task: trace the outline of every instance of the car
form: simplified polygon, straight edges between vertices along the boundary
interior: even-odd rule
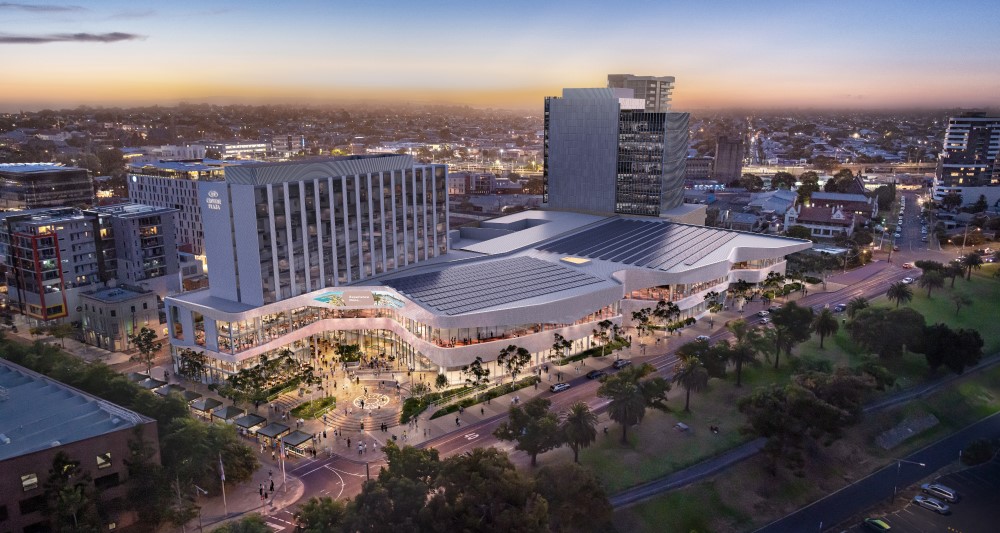
[[[840,303],[841,304],[836,304],[833,308],[834,313],[839,313],[845,311],[847,307],[846,304]]]
[[[901,280],[903,284],[911,284],[915,282],[914,278],[910,277],[906,277]]]
[[[897,232],[897,233],[894,234],[895,239],[896,238],[900,238],[901,236],[901,234]]]
[[[902,265],[902,268],[906,269],[910,269],[914,268],[914,264],[912,263],[907,262]]]
[[[921,242],[928,242],[928,237],[925,235],[920,238]]]
[[[706,335],[700,335],[696,337],[697,342],[698,341],[703,341],[707,342],[710,341],[710,337]]]
[[[959,495],[955,490],[943,485],[936,483],[926,483],[921,485],[921,490],[925,493],[929,494],[936,498],[946,501],[950,503],[955,503],[959,501]]]
[[[568,383],[556,383],[549,387],[551,392],[556,393],[569,389],[571,385]]]
[[[766,317],[763,317],[760,322],[763,324],[767,324],[771,322],[770,318]]]
[[[763,311],[759,311],[757,314],[758,317],[765,317],[769,316],[770,312],[765,310],[761,310]]]
[[[899,251],[900,249],[901,248],[897,245],[894,245],[893,247],[893,251]]]
[[[606,374],[603,370],[592,370],[585,375],[589,379],[598,379],[607,375]]]
[[[920,495],[918,495],[913,498],[913,503],[919,506],[944,515],[950,513],[950,507],[946,504],[936,498]]]
[[[780,306],[770,306],[768,309],[768,311],[772,313],[780,309]]]
[[[883,519],[877,518],[867,518],[863,520],[862,525],[865,529],[869,531],[880,532],[886,532],[891,530],[891,526]]]
[[[612,367],[616,369],[620,369],[632,364],[632,361],[627,359],[618,359],[613,362]]]

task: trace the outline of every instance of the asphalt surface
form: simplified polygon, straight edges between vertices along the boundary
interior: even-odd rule
[[[908,456],[903,457],[870,475],[824,498],[758,530],[758,533],[776,533],[818,531],[840,531],[837,525],[869,508],[880,500],[896,500],[901,497],[900,490],[930,475],[934,472],[956,460],[960,451],[972,440],[1000,437],[1000,412],[969,426],[931,445]],[[995,519],[999,509],[995,506],[987,511]],[[995,532],[999,530],[996,523],[986,522],[993,527],[988,531]],[[917,531],[947,531],[947,529],[918,529]],[[912,509],[926,512],[917,514],[934,514],[924,509]]]

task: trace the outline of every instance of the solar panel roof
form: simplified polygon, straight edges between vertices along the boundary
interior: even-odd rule
[[[681,264],[691,266],[722,245],[737,237],[737,232],[718,229],[659,221],[618,219],[611,222],[538,247],[542,251],[579,256],[662,270],[668,270]]]
[[[538,259],[526,257],[516,257],[507,259],[449,268],[443,270],[388,280],[384,283],[409,297],[448,315],[454,315],[491,307],[529,298],[598,283],[603,280],[580,271]]]

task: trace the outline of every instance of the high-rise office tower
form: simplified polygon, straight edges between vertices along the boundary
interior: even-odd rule
[[[94,190],[93,183],[86,169],[64,166],[52,163],[0,163],[0,210],[20,210],[50,207],[72,206],[77,207],[94,205]]]
[[[742,178],[744,143],[742,137],[736,137],[718,136],[714,165],[713,179],[725,183]]]
[[[634,90],[634,97],[645,101],[645,111],[656,112],[666,112],[670,110],[671,98],[675,80],[674,76],[637,76],[630,74],[608,74],[608,88],[625,88]]]
[[[682,204],[688,133],[689,113],[647,111],[645,101],[635,97],[631,89],[598,88],[594,89],[563,89],[563,97],[549,97],[545,99],[544,142],[543,200],[549,208],[594,213],[657,216]]]

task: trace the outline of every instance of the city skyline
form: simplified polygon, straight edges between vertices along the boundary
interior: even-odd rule
[[[989,27],[1000,6],[986,1],[956,2],[943,9],[929,2],[841,2],[834,6],[811,6],[773,0],[751,4],[724,2],[707,5],[684,2],[631,4],[626,11],[605,2],[521,2],[472,6],[448,0],[422,6],[391,0],[350,4],[302,2],[289,9],[262,2],[217,2],[208,7],[184,0],[165,5],[146,2],[0,2],[0,43],[6,75],[0,83],[0,110],[10,111],[83,105],[173,104],[182,101],[222,103],[322,103],[352,100],[449,103],[540,110],[544,96],[557,95],[562,87],[602,87],[608,73],[631,72],[639,75],[676,76],[674,109],[742,107],[978,107],[1000,105],[1000,61],[993,52],[1000,47],[1000,36]]]

